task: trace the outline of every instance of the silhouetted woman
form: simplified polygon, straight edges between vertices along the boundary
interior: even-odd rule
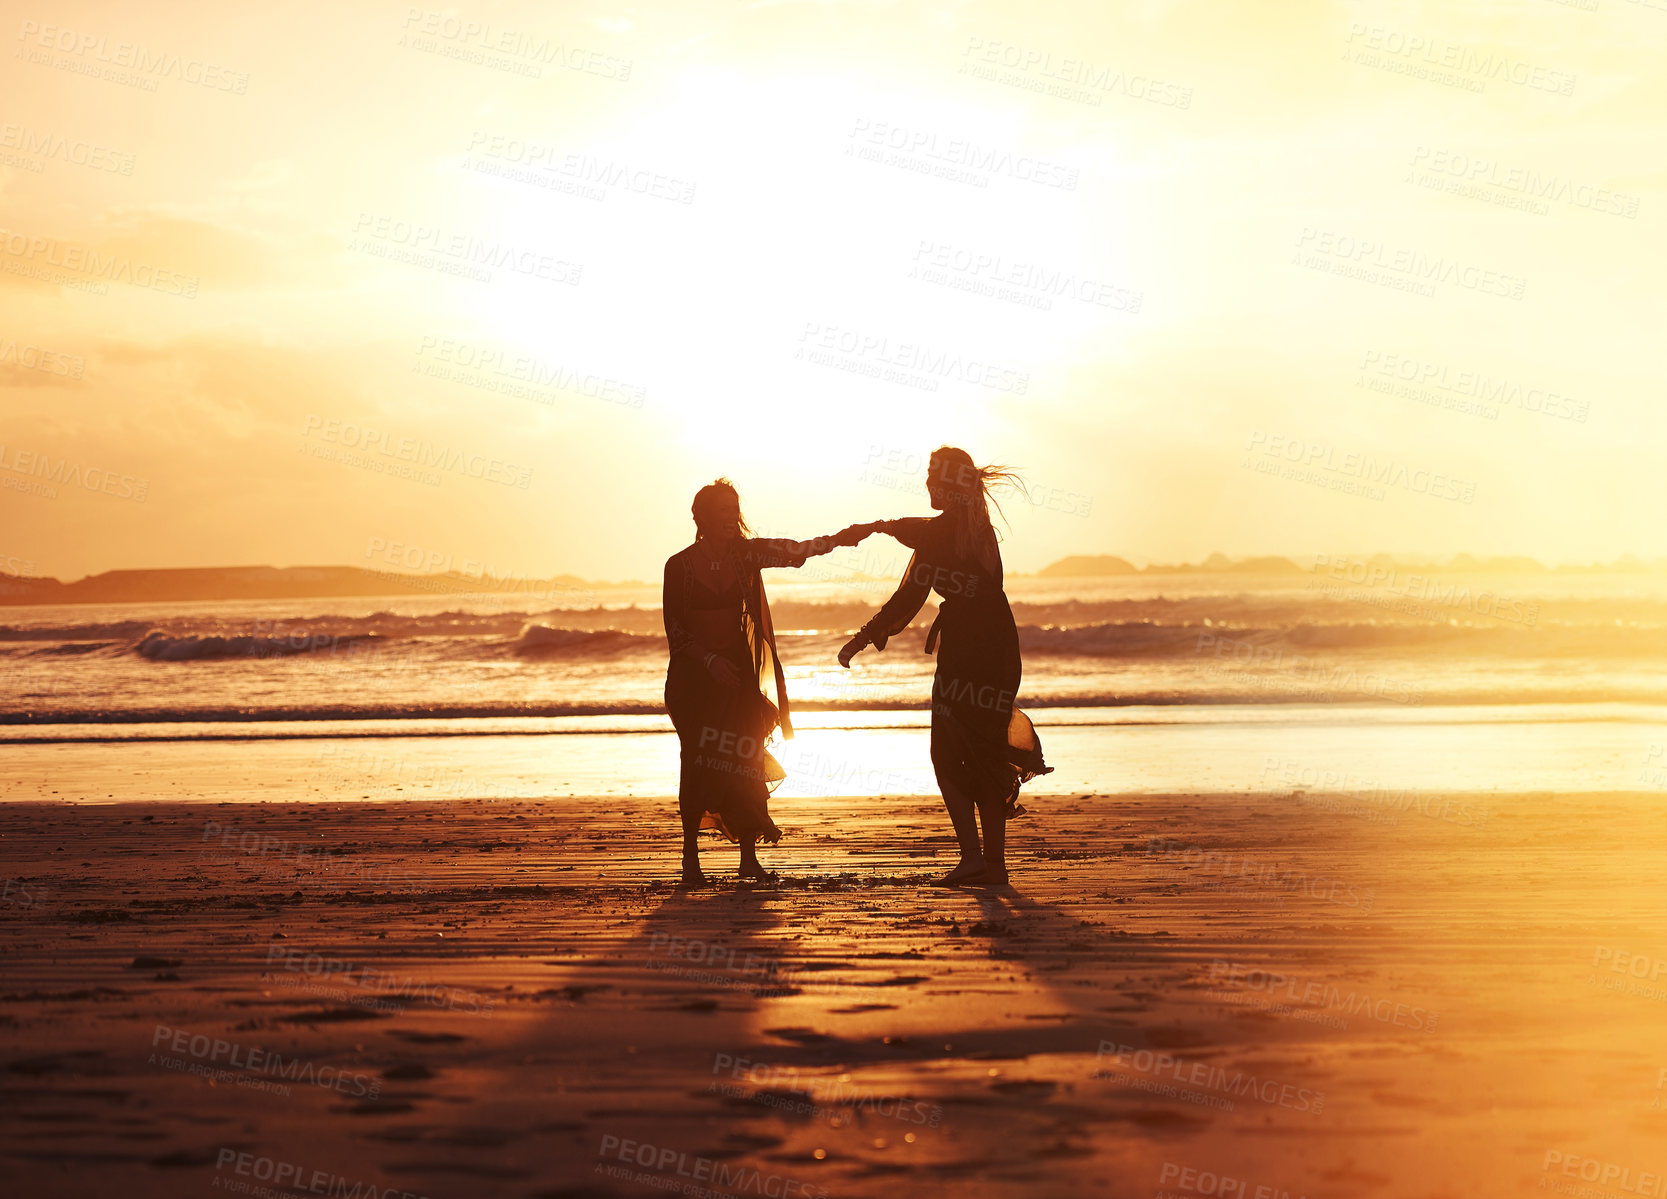
[[[942,597],[939,613],[926,639],[926,653],[937,651],[931,723],[931,759],[961,849],[960,863],[938,885],[1006,883],[1005,823],[1020,812],[1016,799],[1022,783],[1052,769],[1044,764],[1040,742],[1029,719],[1014,705],[1022,673],[1017,631],[1006,595],[1000,553],[988,509],[990,488],[1002,482],[1023,486],[1013,473],[994,467],[978,468],[964,450],[943,446],[930,457],[926,491],[939,516],[877,522],[871,528],[890,535],[915,552],[901,584],[889,601],[839,653],[842,666],[868,644],[883,650],[889,638],[907,628],[933,590]],[[982,847],[974,812],[984,824]]]
[[[711,827],[741,846],[740,878],[770,879],[756,857],[756,842],[776,842],[781,834],[768,813],[768,797],[785,773],[764,746],[777,726],[790,739],[792,732],[787,697],[760,569],[797,566],[840,545],[855,545],[872,527],[853,526],[837,536],[805,542],[750,537],[734,487],[724,478],[698,491],[691,507],[697,530],[695,543],[668,558],[664,571],[663,616],[670,654],[664,701],[681,743],[679,804],[683,833],[682,882],[690,886],[704,881],[698,861],[698,832]]]

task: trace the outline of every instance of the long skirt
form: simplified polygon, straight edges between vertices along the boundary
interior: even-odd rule
[[[664,701],[680,740],[679,808],[685,819],[698,815],[700,829],[714,829],[732,842],[754,838],[766,842],[779,841],[781,833],[768,812],[769,794],[786,774],[764,747],[777,722],[776,710],[752,681],[752,668],[742,658],[731,659],[743,682],[733,689],[720,684],[701,663],[678,656],[669,665]]]
[[[1021,784],[1053,769],[1045,764],[1040,739],[1028,717],[1015,704],[1022,671],[1016,626],[1005,598],[998,603],[985,603],[955,611],[947,603],[941,611],[931,722],[931,755],[937,777],[980,805],[1005,804],[1008,816],[1022,813],[1016,802]]]

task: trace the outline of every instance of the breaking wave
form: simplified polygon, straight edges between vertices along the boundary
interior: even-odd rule
[[[588,630],[532,624],[526,627],[512,645],[513,651],[517,656],[555,658],[597,656],[640,650],[663,651],[665,644],[663,637],[616,630]]]
[[[159,632],[151,632],[135,647],[139,656],[156,661],[188,661],[242,658],[280,658],[306,654],[363,652],[384,640],[377,634],[349,635],[317,634],[301,637],[191,635],[173,636]]]

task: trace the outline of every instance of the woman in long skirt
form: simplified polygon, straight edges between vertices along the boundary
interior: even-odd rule
[[[786,738],[793,736],[785,684],[760,571],[764,568],[801,566],[806,559],[861,540],[873,526],[852,526],[837,536],[803,542],[750,536],[733,485],[723,478],[697,492],[692,508],[696,528],[696,542],[668,558],[664,571],[663,616],[670,654],[664,699],[681,744],[679,807],[683,833],[682,882],[694,886],[704,881],[698,858],[698,833],[712,828],[741,847],[740,878],[762,880],[772,877],[756,859],[756,842],[774,843],[782,835],[768,813],[768,796],[785,774],[765,746],[778,726]]]
[[[1022,674],[1016,625],[1005,592],[1002,562],[988,507],[991,487],[1018,479],[999,467],[977,467],[965,450],[942,446],[930,459],[927,484],[929,502],[941,515],[879,522],[873,526],[915,551],[901,585],[887,603],[839,653],[844,667],[866,645],[884,650],[887,640],[908,627],[933,591],[941,597],[939,613],[926,639],[926,653],[937,651],[931,722],[931,760],[960,848],[960,862],[938,884],[1006,884],[1005,827],[1008,819],[1023,812],[1016,801],[1022,783],[1052,770],[1044,763],[1040,741],[1030,720],[1014,705]]]

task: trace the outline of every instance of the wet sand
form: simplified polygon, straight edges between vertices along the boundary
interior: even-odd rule
[[[73,805],[18,802],[0,806],[6,896],[0,906],[0,1152],[9,1193],[23,1195],[402,1194],[444,1196],[723,1195],[1505,1196],[1535,1192],[1659,1196],[1667,1163],[1667,817],[1660,794],[1607,793],[1408,797],[1194,795],[1040,798],[1012,829],[1013,886],[943,891],[923,885],[954,862],[947,822],[935,801],[901,797],[777,800],[786,840],[763,857],[786,875],[778,885],[736,885],[733,849],[708,842],[709,890],[677,891],[673,799]]]

